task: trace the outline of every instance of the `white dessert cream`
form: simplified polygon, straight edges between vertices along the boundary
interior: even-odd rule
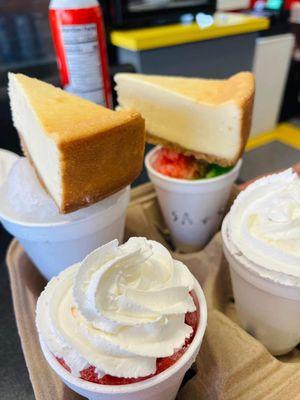
[[[70,368],[73,375],[80,376],[80,371],[90,366],[95,366],[99,377],[107,374],[118,377],[131,378],[144,377],[156,372],[156,358],[171,356],[184,345],[185,341],[192,333],[192,328],[185,323],[185,313],[195,311],[196,307],[189,292],[193,289],[195,280],[185,265],[173,259],[168,251],[159,243],[141,238],[131,238],[124,245],[118,246],[117,239],[95,250],[80,263],[70,267],[49,282],[38,301],[36,321],[39,334],[42,341],[55,356],[63,359]]]
[[[228,239],[229,247],[234,256],[241,258],[241,262],[247,267],[252,269],[262,276],[284,284],[300,286],[300,177],[290,169],[280,173],[265,177],[256,181],[239,194],[232,207],[225,221],[223,231]]]

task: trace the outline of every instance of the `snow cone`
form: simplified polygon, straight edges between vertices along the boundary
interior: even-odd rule
[[[242,164],[240,159],[234,167],[221,167],[215,164],[209,164],[197,160],[192,156],[188,156],[166,148],[156,147],[147,154],[145,162],[149,177],[154,185],[163,215],[177,251],[188,252],[198,251],[205,246],[218,229],[224,215],[233,184],[237,177]]]

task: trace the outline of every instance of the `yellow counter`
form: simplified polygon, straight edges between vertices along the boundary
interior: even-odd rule
[[[264,30],[268,29],[269,25],[269,19],[262,17],[255,17],[241,14],[227,13],[217,13],[215,16],[215,21],[213,25],[207,28],[201,29],[197,23],[185,24],[176,24],[158,27],[147,28],[131,30],[117,30],[111,32],[111,41],[115,46],[127,49],[133,51],[141,51],[182,44],[212,39]]]
[[[264,132],[260,134],[251,136],[247,143],[246,150],[249,151],[265,145],[273,142],[278,141],[289,146],[294,148],[300,150],[300,129],[294,125],[287,123],[281,123],[271,131]]]

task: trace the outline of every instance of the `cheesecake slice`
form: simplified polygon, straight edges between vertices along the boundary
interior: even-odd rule
[[[143,163],[145,135],[144,120],[136,111],[113,111],[68,93],[47,83],[19,74],[9,73],[9,92],[13,122],[19,134],[24,151],[33,165],[41,182],[56,203],[62,213],[67,213],[89,205],[100,200],[130,184],[140,173]]]
[[[140,112],[146,121],[147,142],[158,144],[178,150],[187,155],[193,155],[197,158],[212,163],[216,163],[222,166],[230,166],[236,163],[242,154],[250,131],[254,93],[254,79],[251,72],[241,72],[227,79],[221,80],[213,80],[193,78],[158,76],[124,73],[115,74],[115,78],[119,107],[124,110],[131,109]]]

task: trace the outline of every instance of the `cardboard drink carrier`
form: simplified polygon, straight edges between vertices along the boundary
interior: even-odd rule
[[[237,322],[228,266],[223,254],[220,232],[218,233],[202,251],[188,254],[180,254],[172,249],[152,184],[148,183],[133,190],[131,202],[127,212],[126,229],[126,236],[143,236],[160,242],[171,250],[173,257],[185,263],[203,287],[206,296],[208,308],[208,325],[201,349],[194,366],[187,374],[178,396],[178,400],[283,400],[300,399],[300,348],[286,355],[276,358],[269,353],[264,346],[240,327]],[[37,400],[69,400],[82,399],[79,395],[67,388],[50,368],[43,356],[39,343],[35,326],[35,307],[37,299],[46,283],[27,256],[18,242],[14,240],[10,245],[7,256],[7,262],[10,278],[16,319],[22,346],[34,391]],[[231,201],[239,191],[235,187]]]

